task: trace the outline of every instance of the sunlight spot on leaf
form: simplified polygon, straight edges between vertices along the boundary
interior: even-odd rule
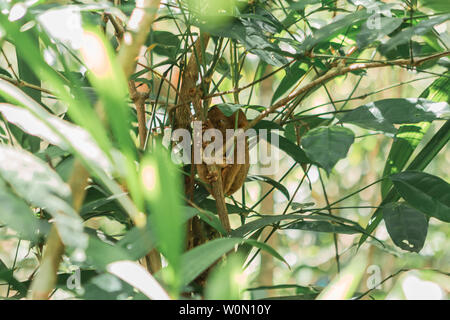
[[[27,10],[27,8],[24,3],[17,3],[11,8],[8,19],[12,22],[20,19],[26,14]]]
[[[144,186],[148,191],[154,191],[156,187],[157,181],[157,175],[156,168],[152,165],[147,165],[143,168],[142,173],[142,178]]]
[[[413,275],[409,275],[403,280],[402,287],[407,300],[443,300],[443,293],[441,288],[436,283],[429,281],[424,281]]]
[[[39,23],[43,25],[47,32],[54,38],[70,46],[74,49],[79,49],[82,43],[83,35],[81,16],[79,9],[75,6],[68,6],[66,7],[48,10],[38,16]]]
[[[152,275],[146,271],[143,267],[136,263],[131,261],[119,261],[109,264],[107,267],[108,272],[116,276],[139,290],[149,298],[155,300],[170,300],[170,298],[166,291],[165,291]]]
[[[83,42],[82,46],[80,50],[84,61],[89,69],[98,77],[103,78],[109,77],[112,73],[112,69],[109,61],[106,49],[103,44],[99,36],[92,32],[86,31],[83,36]]]

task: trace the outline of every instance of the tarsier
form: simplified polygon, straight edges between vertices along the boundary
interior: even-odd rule
[[[226,116],[217,106],[213,106],[208,112],[206,124],[203,127],[203,132],[209,129],[218,129],[222,134],[224,147],[221,150],[222,163],[214,162],[219,168],[221,176],[223,191],[225,196],[231,195],[241,188],[247,176],[250,164],[249,161],[249,148],[247,138],[242,138],[232,142],[230,147],[234,149],[228,149],[231,156],[227,164],[226,155],[227,155],[225,146],[227,138],[227,129],[231,129],[235,130],[244,128],[248,123],[244,113],[240,109],[230,116]],[[208,170],[207,164],[204,162],[196,165],[198,175],[200,179],[208,185],[217,180],[217,177],[211,174]],[[244,151],[244,158],[241,157],[238,162],[239,153]],[[245,143],[244,148],[239,148],[237,143]],[[209,143],[204,143],[204,147]]]

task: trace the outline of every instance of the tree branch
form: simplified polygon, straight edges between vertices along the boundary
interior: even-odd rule
[[[293,99],[302,94],[307,92],[315,87],[324,83],[336,77],[356,70],[376,68],[391,66],[411,66],[416,67],[428,61],[441,58],[442,57],[450,55],[450,51],[444,52],[417,59],[413,61],[410,59],[400,59],[388,62],[359,63],[355,63],[348,66],[339,66],[335,69],[312,81],[273,105],[261,113],[246,126],[244,130],[251,128],[264,118],[286,104]]]
[[[120,49],[118,58],[121,65],[127,78],[129,78],[134,72],[141,47],[144,45],[152,24],[155,19],[157,11],[160,5],[160,0],[142,0],[136,2],[136,8],[134,9],[128,22],[128,27],[123,37],[123,41]]]

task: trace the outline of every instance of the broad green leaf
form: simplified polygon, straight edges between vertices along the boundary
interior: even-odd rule
[[[17,194],[34,206],[40,207],[46,210],[53,216],[63,242],[66,246],[75,247],[83,249],[87,246],[87,237],[83,232],[82,220],[74,210],[69,203],[71,200],[71,191],[69,186],[61,179],[59,175],[40,159],[25,151],[5,146],[0,146],[0,175],[11,187]]]
[[[274,249],[266,243],[262,242],[252,239],[247,239],[243,240],[248,244],[253,246],[257,248],[265,251],[277,259],[285,263],[287,265],[286,266],[290,267],[289,265],[283,257]]]
[[[89,235],[88,240],[88,245],[85,251],[86,255],[86,263],[90,264],[101,270],[106,270],[109,264],[118,261],[127,260],[131,260],[129,255],[125,249],[117,245],[114,245],[101,240],[95,235]]]
[[[131,121],[131,116],[130,109],[126,103],[127,91],[127,82],[121,68],[116,67],[120,64],[116,60],[112,49],[102,33],[96,28],[86,28],[83,36],[84,42],[84,46],[80,49],[82,59],[88,68],[90,72],[87,73],[89,79],[97,93],[105,111],[112,131],[118,142],[120,150],[124,153],[126,157],[134,157],[135,147],[130,135]]]
[[[108,158],[96,144],[89,133],[82,128],[49,113],[32,100],[28,100],[26,108],[3,103],[0,104],[0,111],[9,123],[13,123],[24,131],[31,135],[36,136],[66,151],[74,151],[78,153],[93,166],[97,166],[106,172],[111,172],[112,166]],[[0,81],[0,90],[11,85]]]
[[[160,31],[156,30],[148,34],[149,36],[146,42],[146,46],[151,46],[155,45],[152,50],[154,52],[160,55],[174,58],[177,52],[181,47],[180,41],[178,37],[172,33],[167,31]]]
[[[444,124],[427,144],[412,161],[406,170],[424,170],[431,161],[448,142],[450,139],[450,120],[447,120]],[[370,234],[374,231],[384,217],[380,208],[374,212],[366,228],[366,232],[360,239],[358,246],[361,246],[366,240]],[[400,197],[396,190],[391,189],[381,203],[380,207],[388,203],[397,201]]]
[[[278,190],[289,200],[290,198],[289,192],[286,188],[285,186],[269,177],[265,176],[257,175],[248,175],[246,181],[258,181],[265,182],[269,184]]]
[[[449,12],[450,10],[450,4],[448,1],[434,0],[421,0],[419,1],[422,5],[437,11],[444,12]]]
[[[239,41],[249,51],[257,55],[261,60],[268,64],[276,66],[281,66],[287,63],[288,61],[283,54],[283,52],[278,46],[276,42],[273,42],[271,38],[267,37],[267,32],[262,26],[261,22],[254,19],[245,18],[231,19],[231,22],[221,26],[209,23],[196,23],[202,30],[216,36],[232,38]],[[272,34],[277,33],[272,30]]]
[[[39,48],[35,47],[30,39],[28,34],[21,32],[18,24],[14,22],[10,22],[5,15],[0,15],[0,23],[7,33],[9,38],[22,53],[24,59],[38,76],[46,81],[54,94],[64,103],[68,105],[68,114],[75,122],[83,126],[94,138],[101,149],[108,155],[113,148],[102,123],[82,91],[69,82],[65,82],[59,73],[52,69],[42,57],[35,52],[40,52]],[[143,217],[136,208],[136,204],[140,205],[140,192],[136,191],[137,181],[134,164],[130,161],[125,161],[125,168],[129,169],[120,171],[126,171],[125,176],[130,183],[128,183],[135,198],[135,203],[131,202],[129,198],[125,197],[120,200],[121,204],[132,218],[136,224],[141,225],[144,220]],[[34,101],[16,88],[12,91],[10,87],[7,87],[8,91],[0,89],[0,94],[9,102],[27,107],[31,105],[30,101]],[[89,171],[99,178],[106,188],[113,193],[122,193],[121,188],[107,174],[90,165]],[[114,90],[117,97],[126,90],[126,86],[116,90],[111,86],[109,90]],[[44,33],[40,33],[41,39],[49,45],[52,42],[46,37]],[[116,84],[121,82],[120,71],[114,70],[118,77],[112,84]],[[128,128],[122,128],[126,131],[120,133],[121,137],[125,137],[128,133]],[[119,118],[120,113],[114,114],[113,117]],[[117,101],[113,101],[112,107],[116,106]],[[122,123],[122,119],[115,119],[113,120]],[[115,160],[122,162],[119,155]],[[108,83],[104,82],[103,87],[108,86]],[[124,99],[125,94],[119,98]],[[6,86],[3,81],[1,86]],[[125,109],[130,109],[125,105]],[[124,108],[121,112],[126,112]],[[55,48],[51,48],[58,52]]]
[[[423,170],[441,149],[446,145],[450,138],[450,121],[447,121],[420,152],[414,159],[408,167],[409,170]],[[420,96],[421,97],[438,102],[443,101],[450,103],[450,100],[448,92],[450,91],[450,79],[446,77],[441,77],[434,81]],[[382,213],[380,209],[377,209],[374,213],[366,229],[369,235],[371,234],[382,220]],[[392,167],[403,167],[405,164],[401,165],[401,161],[407,161],[408,156],[407,153],[412,151],[409,145],[401,144],[405,146],[398,150],[399,158],[396,159],[400,164],[393,163]],[[383,196],[383,200],[381,205],[396,201],[400,198],[396,190],[392,190]],[[390,161],[391,155],[395,152],[397,154],[397,148],[398,140],[396,140],[392,147],[387,161]],[[393,185],[390,179],[386,179],[388,182],[382,181],[382,190],[390,189],[387,186]],[[367,235],[363,235],[360,240],[359,245],[360,245],[367,239]],[[418,143],[416,141],[412,140],[410,145]],[[446,72],[447,76],[450,74]]]
[[[285,136],[292,141],[296,141],[296,137],[294,140],[295,129],[294,131],[294,126],[298,126],[299,135],[302,137],[310,130],[320,126],[326,126],[331,123],[332,118],[325,118],[318,116],[314,115],[310,115],[296,114],[294,116],[295,122],[291,122],[286,125],[286,132]],[[287,136],[287,131],[290,131],[291,138]],[[289,130],[288,127],[292,127]]]
[[[301,53],[310,50],[317,45],[324,43],[334,38],[340,34],[348,31],[348,28],[354,25],[358,25],[366,21],[373,14],[364,9],[345,15],[339,15],[332,21],[321,28],[313,32],[313,35],[309,36],[304,40],[300,46],[298,51]]]
[[[430,126],[430,122],[423,122],[412,125],[404,125],[400,127],[396,134],[389,154],[385,166],[383,173],[383,178],[399,172],[403,169],[411,155],[424,136]],[[381,192],[382,198],[385,198],[392,186],[390,179],[384,179],[381,184]]]
[[[446,21],[450,20],[450,14],[445,14],[422,21],[412,27],[407,28],[403,30],[394,36],[379,48],[384,53],[386,53],[398,46],[406,43],[414,36],[419,36],[427,34],[434,26],[442,23]]]
[[[37,218],[27,204],[21,199],[9,192],[8,192],[6,184],[0,179],[0,201],[1,205],[0,212],[0,223],[7,225],[8,227],[17,232],[21,239],[29,240],[34,242],[47,233],[49,229],[49,225],[45,220],[41,220]]]
[[[80,299],[87,300],[129,300],[134,294],[134,288],[124,281],[120,279],[114,275],[107,273],[103,273],[91,278],[87,283],[83,285],[83,294],[79,296]]]
[[[450,184],[449,184],[440,178],[423,172],[415,171],[405,171],[391,176],[395,188],[404,199],[413,207],[431,217],[433,217],[446,222],[450,222]]]
[[[361,30],[358,34],[356,39],[359,48],[364,48],[373,42],[381,40],[383,37],[391,33],[401,25],[403,21],[401,18],[391,17],[385,17],[381,16],[383,17],[379,17],[380,28],[376,28],[370,27],[367,23],[362,25]]]
[[[290,10],[304,10],[306,6],[316,4],[321,2],[321,0],[303,0],[299,1],[288,1],[290,2],[289,7]]]
[[[242,110],[240,109],[246,105],[238,104],[227,103],[223,103],[221,104],[215,105],[215,107],[219,108],[224,115],[229,117],[230,116],[234,114],[237,111]]]
[[[272,97],[271,103],[272,105],[276,101],[285,93],[306,73],[307,65],[300,61],[296,61],[293,65],[286,69],[286,73],[274,93]]]
[[[350,147],[354,141],[354,133],[349,129],[337,126],[332,126],[330,127],[318,127],[307,132],[305,136],[302,137],[302,146],[308,158],[320,165],[329,174],[334,166],[340,159],[345,158]]]
[[[432,121],[438,119],[446,118],[450,117],[450,106],[445,102],[435,102],[421,98],[399,98],[397,99],[386,99],[366,104],[350,111],[340,118],[340,122],[351,123],[367,129],[377,130],[389,133],[394,133],[397,131],[393,124],[417,123],[424,121]]]
[[[422,122],[414,125],[404,125],[400,127],[395,137],[389,154],[385,166],[383,173],[383,177],[400,172],[404,167],[412,154],[418,145],[422,140],[430,125],[426,122]],[[419,97],[438,102],[444,101],[450,104],[450,99],[449,95],[450,89],[450,78],[446,77],[437,78]],[[392,185],[391,179],[384,179],[381,184],[381,189],[382,197],[385,198]],[[447,77],[450,73],[446,73]]]
[[[423,213],[418,211],[404,203],[390,203],[382,207],[383,217],[385,221],[387,231],[395,244],[402,249],[413,252],[419,252],[423,247],[427,235],[428,225],[428,219]]]

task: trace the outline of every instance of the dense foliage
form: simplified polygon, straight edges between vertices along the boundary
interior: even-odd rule
[[[176,299],[181,298],[232,299],[267,297],[266,290],[271,297],[307,299],[387,297],[404,298],[401,294],[381,290],[376,286],[411,269],[428,270],[425,278],[440,282],[444,298],[450,287],[448,276],[449,256],[447,251],[450,216],[449,151],[446,144],[450,138],[449,3],[444,0],[411,1],[335,0],[135,0],[94,1],[88,0],[20,1],[0,1],[0,297],[11,299],[29,298],[132,299]],[[192,120],[205,120],[210,106],[216,106],[228,117],[243,111],[245,130],[257,129],[249,148],[259,149],[266,140],[274,146],[271,156],[276,169],[268,172],[258,153],[250,151],[253,161],[242,188],[227,197],[218,181],[208,184],[196,174],[197,167],[185,162],[169,132],[176,129],[193,130]],[[364,282],[373,265],[389,268],[369,287]],[[432,237],[434,254],[422,253]],[[270,279],[256,275],[269,267]],[[304,281],[303,268],[315,273]],[[210,170],[221,170],[214,163]],[[279,243],[271,241],[278,234]],[[434,235],[444,235],[436,242]]]

